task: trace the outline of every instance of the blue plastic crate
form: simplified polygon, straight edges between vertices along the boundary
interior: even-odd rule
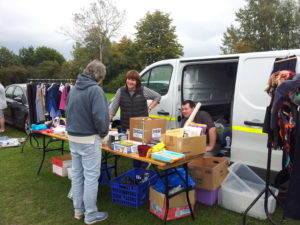
[[[156,172],[142,169],[135,168],[117,177],[110,182],[112,197],[112,202],[126,206],[129,206],[137,208],[141,206],[141,205],[149,200],[149,187],[157,181],[158,177]]]
[[[101,185],[109,184],[111,179],[112,169],[110,164],[108,164],[102,163],[101,168],[101,173],[98,181],[100,186]],[[106,169],[107,168],[108,173],[107,175]]]

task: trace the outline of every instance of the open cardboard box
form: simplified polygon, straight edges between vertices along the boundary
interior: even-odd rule
[[[187,216],[191,214],[188,205],[185,192],[184,192],[172,197],[169,201],[169,209],[168,213],[167,220],[171,220]],[[166,211],[166,201],[165,194],[163,194],[153,189],[153,187],[150,187],[150,212],[151,212],[156,215],[161,219],[165,219],[164,218]],[[194,210],[195,200],[195,190],[190,190],[189,193],[189,198],[192,206],[192,210]]]
[[[204,154],[206,151],[206,135],[197,136],[191,137],[183,137],[183,130],[181,127],[180,129],[168,130],[165,135],[164,133],[162,136],[162,142],[166,145],[166,149],[169,150],[180,153],[184,154],[186,156],[191,156],[200,154]]]

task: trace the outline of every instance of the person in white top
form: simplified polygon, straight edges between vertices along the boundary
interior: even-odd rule
[[[5,93],[5,89],[1,82],[0,83],[0,131],[1,133],[5,131],[5,121],[4,116],[3,109],[7,108],[7,105]]]

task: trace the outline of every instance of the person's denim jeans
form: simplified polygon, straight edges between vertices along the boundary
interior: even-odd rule
[[[70,141],[70,148],[72,156],[72,184],[73,204],[76,214],[85,214],[85,221],[91,221],[96,218],[98,213],[98,209],[96,204],[97,200],[98,188],[98,180],[100,175],[101,163],[101,149],[102,143],[100,138],[96,138],[96,139],[94,144],[83,144]]]

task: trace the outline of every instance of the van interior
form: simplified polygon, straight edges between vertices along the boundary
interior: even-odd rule
[[[235,84],[238,64],[238,59],[234,59],[232,60],[219,60],[206,62],[204,61],[192,63],[185,66],[183,70],[182,83],[183,90],[182,93],[182,101],[187,100],[192,100],[195,102],[201,102],[201,110],[207,111],[212,117],[216,125],[218,134],[217,141],[217,145],[213,152],[219,154],[220,150],[226,146],[227,149],[231,149],[225,141],[224,133],[231,138],[232,113]],[[229,150],[227,154],[229,154]]]

